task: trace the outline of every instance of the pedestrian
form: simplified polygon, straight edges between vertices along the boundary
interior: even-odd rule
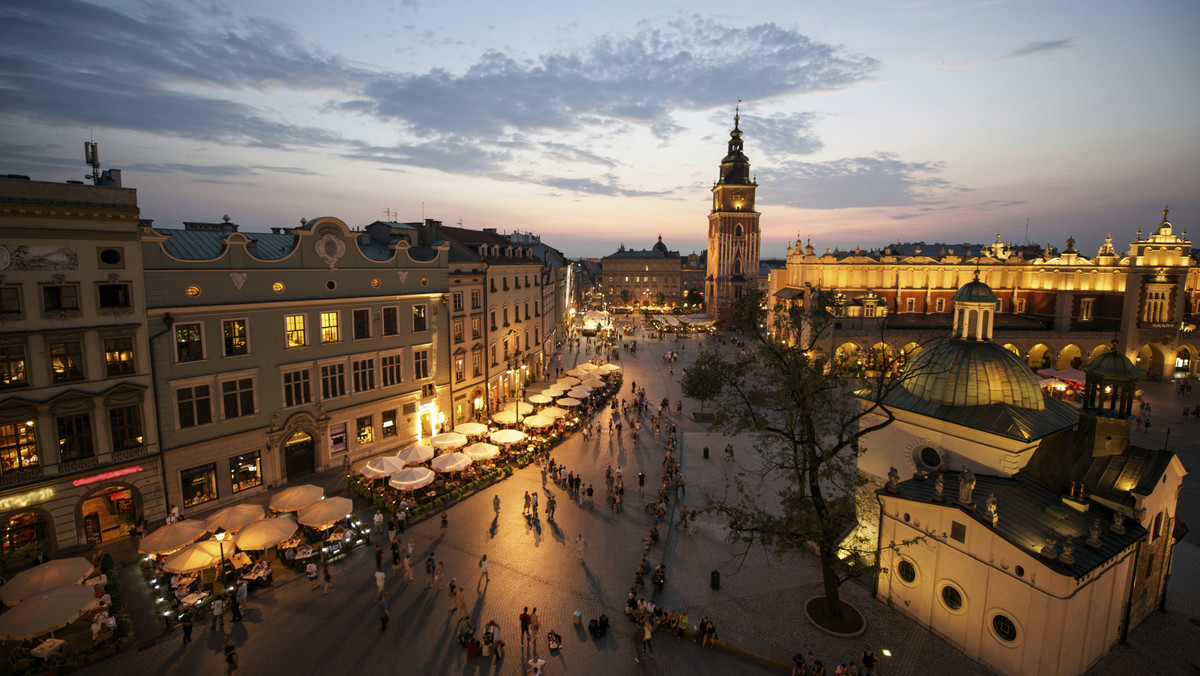
[[[528,640],[529,636],[530,616],[528,611],[528,607],[524,607],[522,612],[519,616],[519,620],[521,631],[521,637],[522,643]]]
[[[498,624],[494,620],[490,621],[486,632],[491,635],[493,662],[498,662],[502,659],[504,643],[501,638],[502,634]]]
[[[642,624],[642,647],[644,652],[647,653],[650,659],[654,659],[654,654],[651,643],[653,626],[651,621],[649,618]]]
[[[227,672],[227,674],[231,676],[237,673],[238,668],[240,664],[240,659],[237,652],[235,644],[231,638],[225,641],[223,649]]]
[[[537,608],[535,606],[529,617],[529,628],[531,639],[531,645],[536,646],[537,640],[540,630],[540,619],[537,612]]]
[[[464,587],[458,587],[457,592],[455,597],[456,609],[460,611],[461,617],[465,618],[469,617],[468,614],[466,602],[466,592]]]
[[[227,604],[231,613],[231,618],[233,622],[238,622],[242,621],[241,607],[237,599],[236,593],[231,591],[228,595],[228,600]]]
[[[532,515],[534,519],[538,519],[538,492],[531,493],[531,505]]]
[[[400,543],[398,539],[394,539],[391,543],[392,561],[394,570],[400,567],[401,558],[400,547]]]
[[[443,531],[447,529],[448,523],[448,518],[447,514],[444,510],[440,516],[441,524],[441,528]]]
[[[524,495],[523,515],[528,515],[530,508],[531,503],[531,499],[530,495],[527,490]]]
[[[579,555],[579,559],[581,563],[584,561],[584,553],[586,548],[586,544],[583,535],[579,534],[576,539],[575,544],[578,549]]]
[[[498,494],[493,497],[493,503],[494,511],[498,517],[500,510],[500,498]]]
[[[373,534],[383,534],[383,527],[384,517],[381,509],[377,508],[377,509],[373,518]]]
[[[406,581],[412,581],[414,574],[414,563],[411,555],[406,555],[404,558],[404,569]]]
[[[644,473],[640,471],[638,473],[638,478],[639,492],[644,495]]]
[[[211,607],[212,617],[212,631],[217,631],[219,625],[220,631],[224,632],[224,617],[225,603],[223,597],[217,596],[214,600]]]
[[[327,563],[323,566],[324,588],[323,594],[327,594],[332,585],[332,580],[331,569]]]
[[[556,501],[555,497],[551,494],[547,500],[547,516],[548,520],[553,520],[556,507]]]
[[[191,641],[193,626],[193,618],[191,608],[186,608],[181,619],[182,632],[183,636],[182,640],[182,644],[185,645]]]
[[[862,666],[862,668],[860,672],[861,676],[874,676],[874,670],[879,661],[878,657],[874,655],[873,651],[869,648],[866,648],[863,652],[860,659]]]
[[[545,660],[535,656],[527,661],[530,668],[529,671],[529,676],[542,676],[543,672],[542,669],[546,663]]]
[[[378,615],[381,623],[381,631],[386,630],[390,615],[389,608],[382,590],[376,597],[376,603]]]
[[[306,567],[306,575],[310,583],[312,592],[318,588],[318,568],[315,562],[310,560]]]
[[[386,581],[386,577],[385,573],[381,570],[377,570],[374,575],[377,587],[378,593],[382,594],[384,590]]]
[[[448,589],[448,594],[451,604],[450,614],[452,614],[458,609],[457,597],[459,593],[457,587],[455,579],[451,579]]]
[[[479,563],[479,567],[481,570],[481,579],[485,580],[485,587],[490,580],[489,573],[490,563],[489,565],[487,554],[484,554]]]
[[[248,582],[243,578],[239,583],[237,591],[237,600],[241,606],[245,606],[248,598]]]
[[[436,565],[435,562],[434,553],[431,552],[425,564],[425,568],[427,575],[427,583],[426,588],[431,588],[434,582],[435,578]]]
[[[397,529],[398,534],[401,534],[405,532],[407,516],[407,509],[401,509],[396,513]]]
[[[375,564],[378,571],[382,571],[383,567],[383,553],[381,547],[377,544],[374,545]]]
[[[437,564],[434,576],[437,583],[437,587],[440,592],[445,586],[444,580],[445,576],[444,563],[440,561]]]

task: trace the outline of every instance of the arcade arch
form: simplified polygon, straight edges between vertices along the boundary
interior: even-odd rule
[[[1055,368],[1061,371],[1068,369],[1078,369],[1082,364],[1082,353],[1079,347],[1073,344],[1068,344],[1061,349],[1058,355]]]
[[[1027,365],[1034,370],[1052,368],[1053,352],[1048,346],[1039,343],[1030,348],[1026,356]]]

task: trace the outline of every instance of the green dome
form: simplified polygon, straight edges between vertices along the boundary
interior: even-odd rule
[[[989,303],[997,303],[998,299],[988,285],[976,279],[968,283],[960,288],[952,298],[952,302]]]
[[[1121,353],[1114,351],[1109,351],[1097,357],[1082,367],[1082,371],[1090,375],[1097,375],[1107,377],[1137,379],[1143,377],[1144,373],[1136,368],[1130,360]]]
[[[965,407],[995,404],[1006,404],[1025,409],[1042,410],[1045,405],[1037,378],[1019,358],[1007,349],[989,341],[971,341],[948,339],[934,344],[918,353],[906,369],[903,387],[917,397],[936,404]],[[986,285],[980,284],[986,291]]]

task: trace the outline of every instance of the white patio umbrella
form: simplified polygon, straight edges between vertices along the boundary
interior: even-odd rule
[[[614,364],[610,363],[606,363],[598,367],[598,371],[602,372],[606,374],[621,370],[620,367]]]
[[[536,394],[528,397],[528,399],[531,403],[539,405],[543,405],[551,403],[553,400],[550,396],[542,394]]]
[[[245,527],[235,535],[233,542],[242,550],[264,550],[287,540],[293,536],[298,528],[291,516],[280,517],[260,520]]]
[[[556,405],[563,407],[576,407],[581,405],[581,401],[577,399],[570,397],[565,397],[557,400]]]
[[[568,377],[561,377],[556,382],[556,386],[560,386],[558,385],[569,387],[576,385],[580,382],[580,378]]]
[[[592,371],[598,368],[598,366],[589,362],[585,362],[578,365],[577,368],[586,372]]]
[[[220,541],[212,539],[191,544],[168,557],[163,564],[163,569],[170,573],[189,574],[217,566],[223,555],[225,559],[229,559],[235,552],[237,548],[233,540]]]
[[[538,414],[555,419],[563,417],[568,413],[566,411],[556,406],[549,406],[542,409]]]
[[[467,441],[467,437],[463,434],[455,432],[447,432],[433,437],[430,443],[436,448],[443,450],[452,449],[456,449],[466,445]]]
[[[0,589],[0,601],[9,606],[16,605],[25,599],[65,585],[77,584],[86,579],[95,569],[86,558],[77,557],[65,559],[55,559],[18,573]]]
[[[334,497],[321,500],[299,511],[297,517],[298,523],[322,530],[331,526],[339,520],[346,517],[351,513],[353,506],[352,499],[343,497]]]
[[[503,409],[505,411],[512,411],[521,416],[528,415],[534,412],[534,407],[530,404],[523,402],[513,402],[506,405]]]
[[[572,377],[579,378],[586,376],[588,372],[577,367],[573,369],[568,371],[567,370],[567,375]]]
[[[461,471],[469,467],[473,460],[467,455],[463,453],[450,453],[434,458],[431,462],[431,467],[434,471],[443,472]]]
[[[263,507],[257,504],[248,503],[230,506],[217,511],[205,519],[204,523],[208,531],[215,532],[219,527],[228,532],[235,532],[265,516],[265,511]]]
[[[404,449],[398,453],[396,457],[404,461],[406,465],[415,465],[429,460],[436,454],[434,449],[428,446],[417,444]]]
[[[518,416],[515,411],[502,411],[492,416],[492,419],[499,424],[514,424],[517,422]]]
[[[409,467],[393,475],[388,482],[391,487],[403,490],[410,490],[422,487],[433,482],[434,478],[434,472],[428,468],[422,467]]]
[[[456,426],[453,431],[469,436],[474,436],[486,434],[488,430],[487,426],[480,423],[472,422],[467,422]]]
[[[31,639],[53,631],[69,624],[94,607],[98,607],[99,603],[90,587],[75,585],[64,585],[30,597],[12,609],[0,614],[0,640],[22,640]]]
[[[554,419],[550,417],[541,415],[533,415],[525,418],[522,423],[526,426],[537,429],[548,427],[554,424]]]
[[[405,462],[399,458],[394,456],[382,456],[371,459],[360,470],[363,476],[371,478],[380,478],[389,476],[399,471],[405,467]]]
[[[499,448],[495,445],[482,442],[478,442],[467,447],[462,452],[476,461],[493,459],[499,456]]]
[[[322,488],[312,485],[305,484],[287,488],[277,493],[271,498],[269,506],[273,511],[284,512],[297,511],[322,499],[324,493]]]
[[[594,389],[599,388],[604,386],[604,382],[594,377],[589,377],[581,380],[580,386],[584,386],[589,387]]]
[[[549,388],[541,390],[541,394],[552,398],[556,398],[561,397],[565,393],[565,389],[559,388]]]
[[[163,526],[151,533],[141,540],[138,546],[139,553],[146,554],[166,554],[177,550],[207,534],[207,529],[202,521],[194,520],[186,520]]]
[[[567,394],[574,398],[581,399],[587,398],[592,392],[591,388],[587,388],[582,386],[578,386],[571,389]]]
[[[524,440],[527,435],[523,432],[516,430],[506,429],[508,430],[500,430],[490,433],[490,440],[497,444],[504,445],[518,443]]]

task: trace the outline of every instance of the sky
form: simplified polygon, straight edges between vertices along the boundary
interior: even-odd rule
[[[649,248],[658,238],[685,254],[705,248],[711,195],[739,101],[746,153],[757,178],[763,258],[780,258],[797,236],[823,248],[880,247],[893,242],[1035,242],[1060,246],[1072,235],[1085,256],[1110,232],[1119,246],[1158,223],[1167,204],[1178,233],[1200,216],[1200,4],[1192,0],[1006,2],[1002,0],[647,2],[357,0],[350,3],[304,0],[109,0],[12,0],[0,4],[0,171],[51,181],[84,179],[83,140],[98,142],[102,168],[122,168],[125,187],[137,188],[142,216],[165,228],[229,216],[246,231],[259,231],[332,215],[357,228],[376,220],[437,220],[466,227],[532,232],[571,257],[606,255],[618,247]]]

